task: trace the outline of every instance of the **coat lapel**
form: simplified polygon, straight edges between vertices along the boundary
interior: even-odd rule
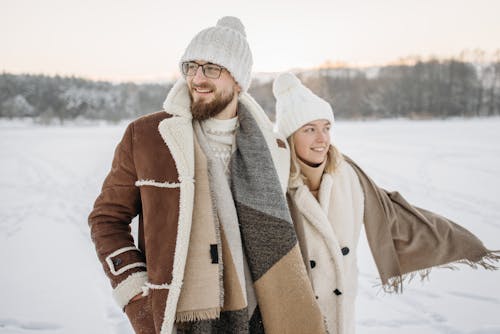
[[[333,227],[328,218],[327,212],[323,209],[330,207],[325,201],[330,199],[330,194],[325,194],[331,192],[331,186],[333,182],[331,178],[327,178],[327,182],[321,185],[319,195],[324,197],[323,198],[321,206],[309,190],[305,184],[300,185],[293,196],[294,198],[294,202],[297,208],[306,219],[306,224],[311,224],[313,228],[319,232],[336,264],[339,268],[341,270],[343,266],[343,259],[340,253],[340,246]]]
[[[190,101],[188,89],[185,81],[182,77],[174,85],[170,91],[163,105],[165,111],[174,116],[163,120],[159,124],[158,129],[162,138],[169,149],[175,161],[177,170],[179,175],[179,180],[182,184],[183,179],[191,181],[194,177],[194,145],[192,121],[192,116],[190,110]]]
[[[178,117],[174,116],[163,120],[159,124],[158,129],[162,138],[170,151],[175,161],[177,170],[179,175],[179,181],[181,182],[185,179],[194,178],[194,152],[192,120],[184,117]]]
[[[159,123],[158,128],[160,135],[170,151],[175,162],[180,184],[180,193],[178,227],[175,250],[172,274],[172,281],[170,285],[168,298],[165,307],[164,316],[164,320],[161,326],[161,333],[171,333],[174,325],[176,310],[182,284],[188,250],[192,219],[194,196],[194,141],[191,114],[189,110],[190,102],[186,84],[182,78],[174,86],[168,95],[164,105],[164,109],[175,116],[163,120]]]
[[[324,174],[322,177],[320,188],[318,193],[319,203],[322,209],[325,214],[328,214],[330,206],[331,198],[333,183],[333,179],[331,175],[329,174]]]

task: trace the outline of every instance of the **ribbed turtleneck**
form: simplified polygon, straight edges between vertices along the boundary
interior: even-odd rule
[[[233,153],[235,145],[235,132],[238,125],[238,117],[233,117],[235,118],[220,120],[222,119],[210,118],[201,122],[201,127],[215,156],[223,161],[226,175],[229,173],[228,167],[231,155]]]
[[[319,166],[315,167],[310,166],[306,164],[299,159],[297,159],[299,163],[302,175],[307,179],[304,181],[307,186],[316,199],[318,199],[318,193],[320,186],[323,173],[325,169],[327,158]]]

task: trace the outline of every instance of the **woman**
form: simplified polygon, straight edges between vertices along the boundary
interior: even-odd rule
[[[364,223],[368,241],[384,287],[389,290],[400,292],[405,277],[418,273],[422,276],[427,275],[431,267],[458,261],[472,265],[478,264],[488,269],[496,268],[488,262],[500,260],[499,255],[485,248],[480,240],[468,231],[443,217],[410,205],[396,192],[389,193],[380,188],[351,160],[340,153],[330,141],[330,129],[334,122],[333,112],[329,104],[311,92],[292,74],[286,73],[279,76],[273,84],[273,92],[276,98],[276,127],[288,140],[291,153],[291,169],[287,197],[301,251],[318,304],[330,334],[355,333],[355,321],[354,314],[357,285],[357,246],[361,227]]]

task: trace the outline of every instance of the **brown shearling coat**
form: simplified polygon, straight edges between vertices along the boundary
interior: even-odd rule
[[[114,289],[128,289],[132,292],[128,299],[140,291],[132,287],[142,286],[145,276],[130,275],[146,271],[146,267],[142,266],[129,269],[118,275],[111,272],[138,263],[147,263],[147,275],[150,282],[159,284],[172,281],[172,274],[178,224],[169,222],[178,222],[180,193],[179,188],[139,187],[135,185],[137,180],[154,180],[158,182],[177,183],[178,177],[175,162],[160,135],[152,136],[148,134],[156,129],[161,121],[170,117],[166,112],[159,112],[139,119],[128,126],[122,140],[116,148],[111,170],[104,182],[101,193],[97,199],[89,220],[92,238],[96,245],[97,254]],[[168,296],[169,290],[153,290],[148,297],[134,303],[138,304],[148,302],[151,306],[163,303]],[[138,248],[136,249],[130,230],[130,221],[139,214]],[[160,307],[152,307],[154,322],[161,326],[164,310]],[[105,259],[115,251],[128,248],[130,249],[110,258],[112,266]],[[128,280],[133,283],[138,276],[143,279],[129,288]],[[123,307],[128,300],[119,301],[119,305]]]
[[[194,167],[193,129],[186,83],[181,78],[168,94],[163,111],[144,116],[129,124],[121,141],[116,148],[111,170],[105,180],[100,194],[89,217],[92,238],[99,258],[114,290],[113,294],[119,306],[125,309],[136,333],[171,333],[174,327],[175,314],[183,279],[190,234],[195,182]],[[239,101],[254,117],[263,134],[271,154],[284,194],[288,183],[289,165],[289,149],[283,149],[284,138],[272,130],[272,124],[258,104],[247,93],[241,93]],[[139,220],[138,247],[136,247],[130,229],[130,222],[138,214]],[[144,291],[148,297],[129,303],[130,299]]]

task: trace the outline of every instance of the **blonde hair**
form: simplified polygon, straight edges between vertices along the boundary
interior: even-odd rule
[[[296,153],[294,140],[293,139],[293,134],[288,137],[287,141],[289,142],[290,152],[290,183],[294,183],[300,178],[305,181],[305,176],[301,172],[300,166],[298,160],[299,159]],[[343,158],[339,150],[332,144],[330,144],[326,158],[327,160],[324,172],[327,173],[334,173],[336,170],[340,162]]]

